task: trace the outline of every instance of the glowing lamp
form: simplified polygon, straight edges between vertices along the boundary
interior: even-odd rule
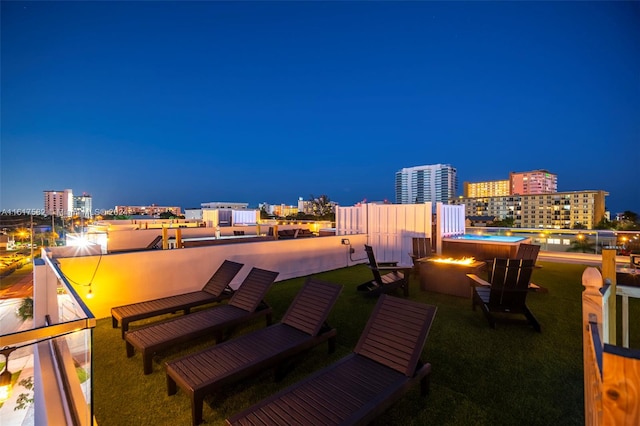
[[[4,403],[11,397],[12,391],[12,373],[8,369],[8,364],[9,356],[16,348],[10,348],[6,347],[0,352],[5,358],[5,364],[4,369],[0,375],[0,403]]]

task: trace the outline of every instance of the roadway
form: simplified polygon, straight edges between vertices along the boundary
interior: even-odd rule
[[[33,297],[33,268],[32,263],[29,263],[6,277],[0,278],[0,335],[10,334],[22,330],[32,328],[32,320],[24,321],[16,315],[16,312],[25,297]],[[12,284],[6,285],[9,281]]]

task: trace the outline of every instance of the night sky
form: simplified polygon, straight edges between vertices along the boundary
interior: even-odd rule
[[[443,163],[458,168],[459,195],[464,181],[507,179],[510,171],[547,170],[558,175],[559,191],[602,190],[609,192],[607,207],[613,214],[625,210],[640,211],[640,1],[627,2],[371,2],[367,1],[277,2],[1,2],[1,209],[43,209],[43,190],[73,189],[74,194],[91,193],[94,208],[149,204],[195,207],[209,201],[285,204],[323,194],[344,206],[363,201],[394,200],[394,173],[404,167]]]

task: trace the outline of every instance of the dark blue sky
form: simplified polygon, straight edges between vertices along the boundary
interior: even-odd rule
[[[607,206],[613,213],[625,210],[640,211],[640,2],[286,2],[1,2],[1,209],[43,208],[42,190],[67,188],[92,194],[94,208],[111,208],[117,204],[155,204],[194,207],[208,201],[295,203],[298,197],[323,194],[345,206],[363,200],[394,199],[394,173],[402,168],[443,162],[457,167],[460,193],[464,181],[507,179],[509,172],[545,169],[558,175],[559,191],[608,190]]]

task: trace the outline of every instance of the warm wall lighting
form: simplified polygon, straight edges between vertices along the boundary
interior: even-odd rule
[[[16,349],[6,347],[0,351],[0,352],[5,358],[5,364],[4,369],[0,375],[0,403],[4,403],[11,397],[12,391],[12,374],[8,368],[9,355]]]

